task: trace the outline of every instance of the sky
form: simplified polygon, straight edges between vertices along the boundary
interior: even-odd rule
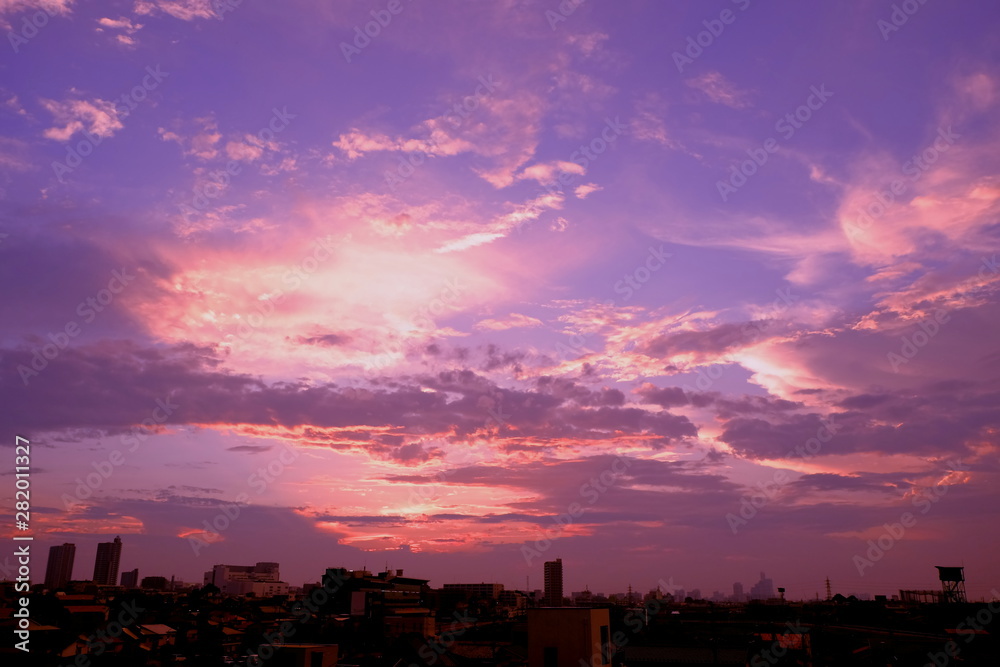
[[[75,578],[89,579],[97,543],[123,537],[121,569],[197,582],[213,565],[277,561],[290,585],[318,581],[326,567],[398,569],[436,585],[473,580],[541,589],[544,560],[563,558],[566,592],[699,588],[705,596],[768,576],[792,598],[814,598],[829,576],[834,592],[878,594],[939,587],[935,565],[964,566],[974,599],[1000,587],[996,522],[1000,483],[1000,224],[1000,15],[992,0],[827,3],[498,0],[441,1],[0,0],[5,53],[0,61],[0,372],[3,535],[15,535],[15,436],[30,440],[30,527],[39,582],[49,545],[76,543]]]

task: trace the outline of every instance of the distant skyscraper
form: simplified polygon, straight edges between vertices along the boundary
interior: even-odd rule
[[[75,544],[66,543],[62,545],[50,547],[45,578],[45,588],[52,589],[64,587],[71,579],[75,556]]]
[[[733,602],[745,602],[746,600],[744,592],[743,584],[740,582],[735,582],[733,585]]]
[[[544,588],[545,606],[558,607],[563,606],[563,570],[561,558],[544,563]]]
[[[139,583],[138,567],[131,571],[123,572],[121,576],[121,585],[126,588],[137,588]]]
[[[768,600],[776,597],[772,580],[766,577],[764,572],[761,572],[761,579],[751,587],[750,594],[750,598],[754,600]]]
[[[104,543],[99,543],[95,563],[93,579],[96,584],[103,585],[117,585],[118,581],[118,572],[122,546],[121,538],[116,536],[114,542]]]

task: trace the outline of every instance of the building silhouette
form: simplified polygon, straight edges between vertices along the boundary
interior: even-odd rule
[[[563,606],[563,570],[561,558],[544,563],[544,605],[552,607],[559,607]]]
[[[121,538],[117,536],[113,542],[101,543],[98,544],[97,555],[95,561],[93,580],[97,585],[109,585],[113,586],[118,584],[118,574],[122,545]]]
[[[62,545],[50,547],[44,583],[46,589],[50,590],[63,587],[71,580],[75,556],[75,544],[66,543]]]
[[[428,605],[430,594],[427,580],[404,576],[403,569],[390,569],[374,574],[367,570],[352,570],[339,567],[326,569],[322,577],[322,588],[330,592],[327,601],[319,604],[325,612],[340,615],[348,615],[358,622],[370,623],[374,627],[381,627],[385,636],[398,637],[411,632],[431,636],[437,632],[434,614]]]
[[[121,585],[126,588],[138,588],[139,580],[138,567],[130,571],[123,572],[121,576]]]
[[[608,609],[582,608],[543,608],[527,610],[528,650],[527,667],[602,667],[610,664],[615,649],[610,632],[610,617]]]
[[[497,599],[504,590],[504,585],[496,583],[470,583],[466,584],[460,583],[447,583],[443,585],[442,590],[448,592],[460,592],[472,597]]]
[[[288,591],[288,584],[280,581],[279,564],[274,562],[259,562],[252,566],[246,566],[218,564],[204,574],[204,584],[217,586],[222,593],[229,595],[246,595],[251,594],[257,597],[268,597],[276,595],[285,595]]]
[[[750,588],[750,600],[768,600],[776,597],[772,579],[766,578],[765,573],[761,571],[761,579]]]
[[[735,582],[733,585],[733,601],[738,603],[746,601],[743,584],[740,582]]]

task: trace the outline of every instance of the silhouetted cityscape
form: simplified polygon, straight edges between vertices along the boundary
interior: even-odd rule
[[[0,667],[173,667],[659,667],[697,665],[833,667],[1000,667],[1000,176],[1000,0],[0,0],[4,52],[0,73],[0,532],[7,543],[0,562]]]
[[[113,583],[125,544],[118,538],[98,545],[93,580],[70,580],[76,545],[68,543],[50,548],[44,583],[30,586],[32,655],[37,664],[150,665],[301,665],[311,667],[432,667],[437,664],[479,667],[588,667],[641,665],[851,665],[917,664],[940,655],[967,665],[994,665],[1000,643],[986,628],[1000,611],[1000,593],[990,601],[967,602],[963,567],[937,567],[941,588],[876,595],[872,600],[836,593],[827,578],[822,599],[790,601],[765,573],[746,590],[742,582],[734,582],[731,594],[682,588],[662,579],[654,587],[616,592],[577,591],[564,595],[564,559],[545,561],[541,569],[543,589],[511,589],[497,582],[449,582],[433,588],[428,579],[406,575],[402,569],[377,572],[329,566],[314,582],[296,586],[282,580],[279,563],[215,564],[199,582],[183,582],[164,576],[139,577],[138,568],[122,573],[120,583]],[[11,632],[17,629],[14,613],[15,581],[4,581],[1,614]]]

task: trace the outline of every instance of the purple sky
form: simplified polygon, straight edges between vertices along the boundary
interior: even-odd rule
[[[1000,585],[996,564],[1000,434],[1000,225],[1000,45],[995,1],[818,3],[499,0],[493,2],[193,0],[0,0],[7,43],[0,79],[0,397],[2,404],[4,535],[13,533],[13,436],[32,440],[32,526],[40,550],[65,541],[78,544],[75,577],[89,578],[97,542],[123,537],[122,569],[195,581],[214,564],[277,561],[290,584],[317,580],[325,567],[402,568],[433,583],[482,580],[541,587],[543,560],[563,557],[567,591],[651,590],[660,579],[708,594],[768,574],[793,597],[814,597],[829,575],[837,593],[884,593],[937,587],[934,565],[965,565],[973,598]]]

